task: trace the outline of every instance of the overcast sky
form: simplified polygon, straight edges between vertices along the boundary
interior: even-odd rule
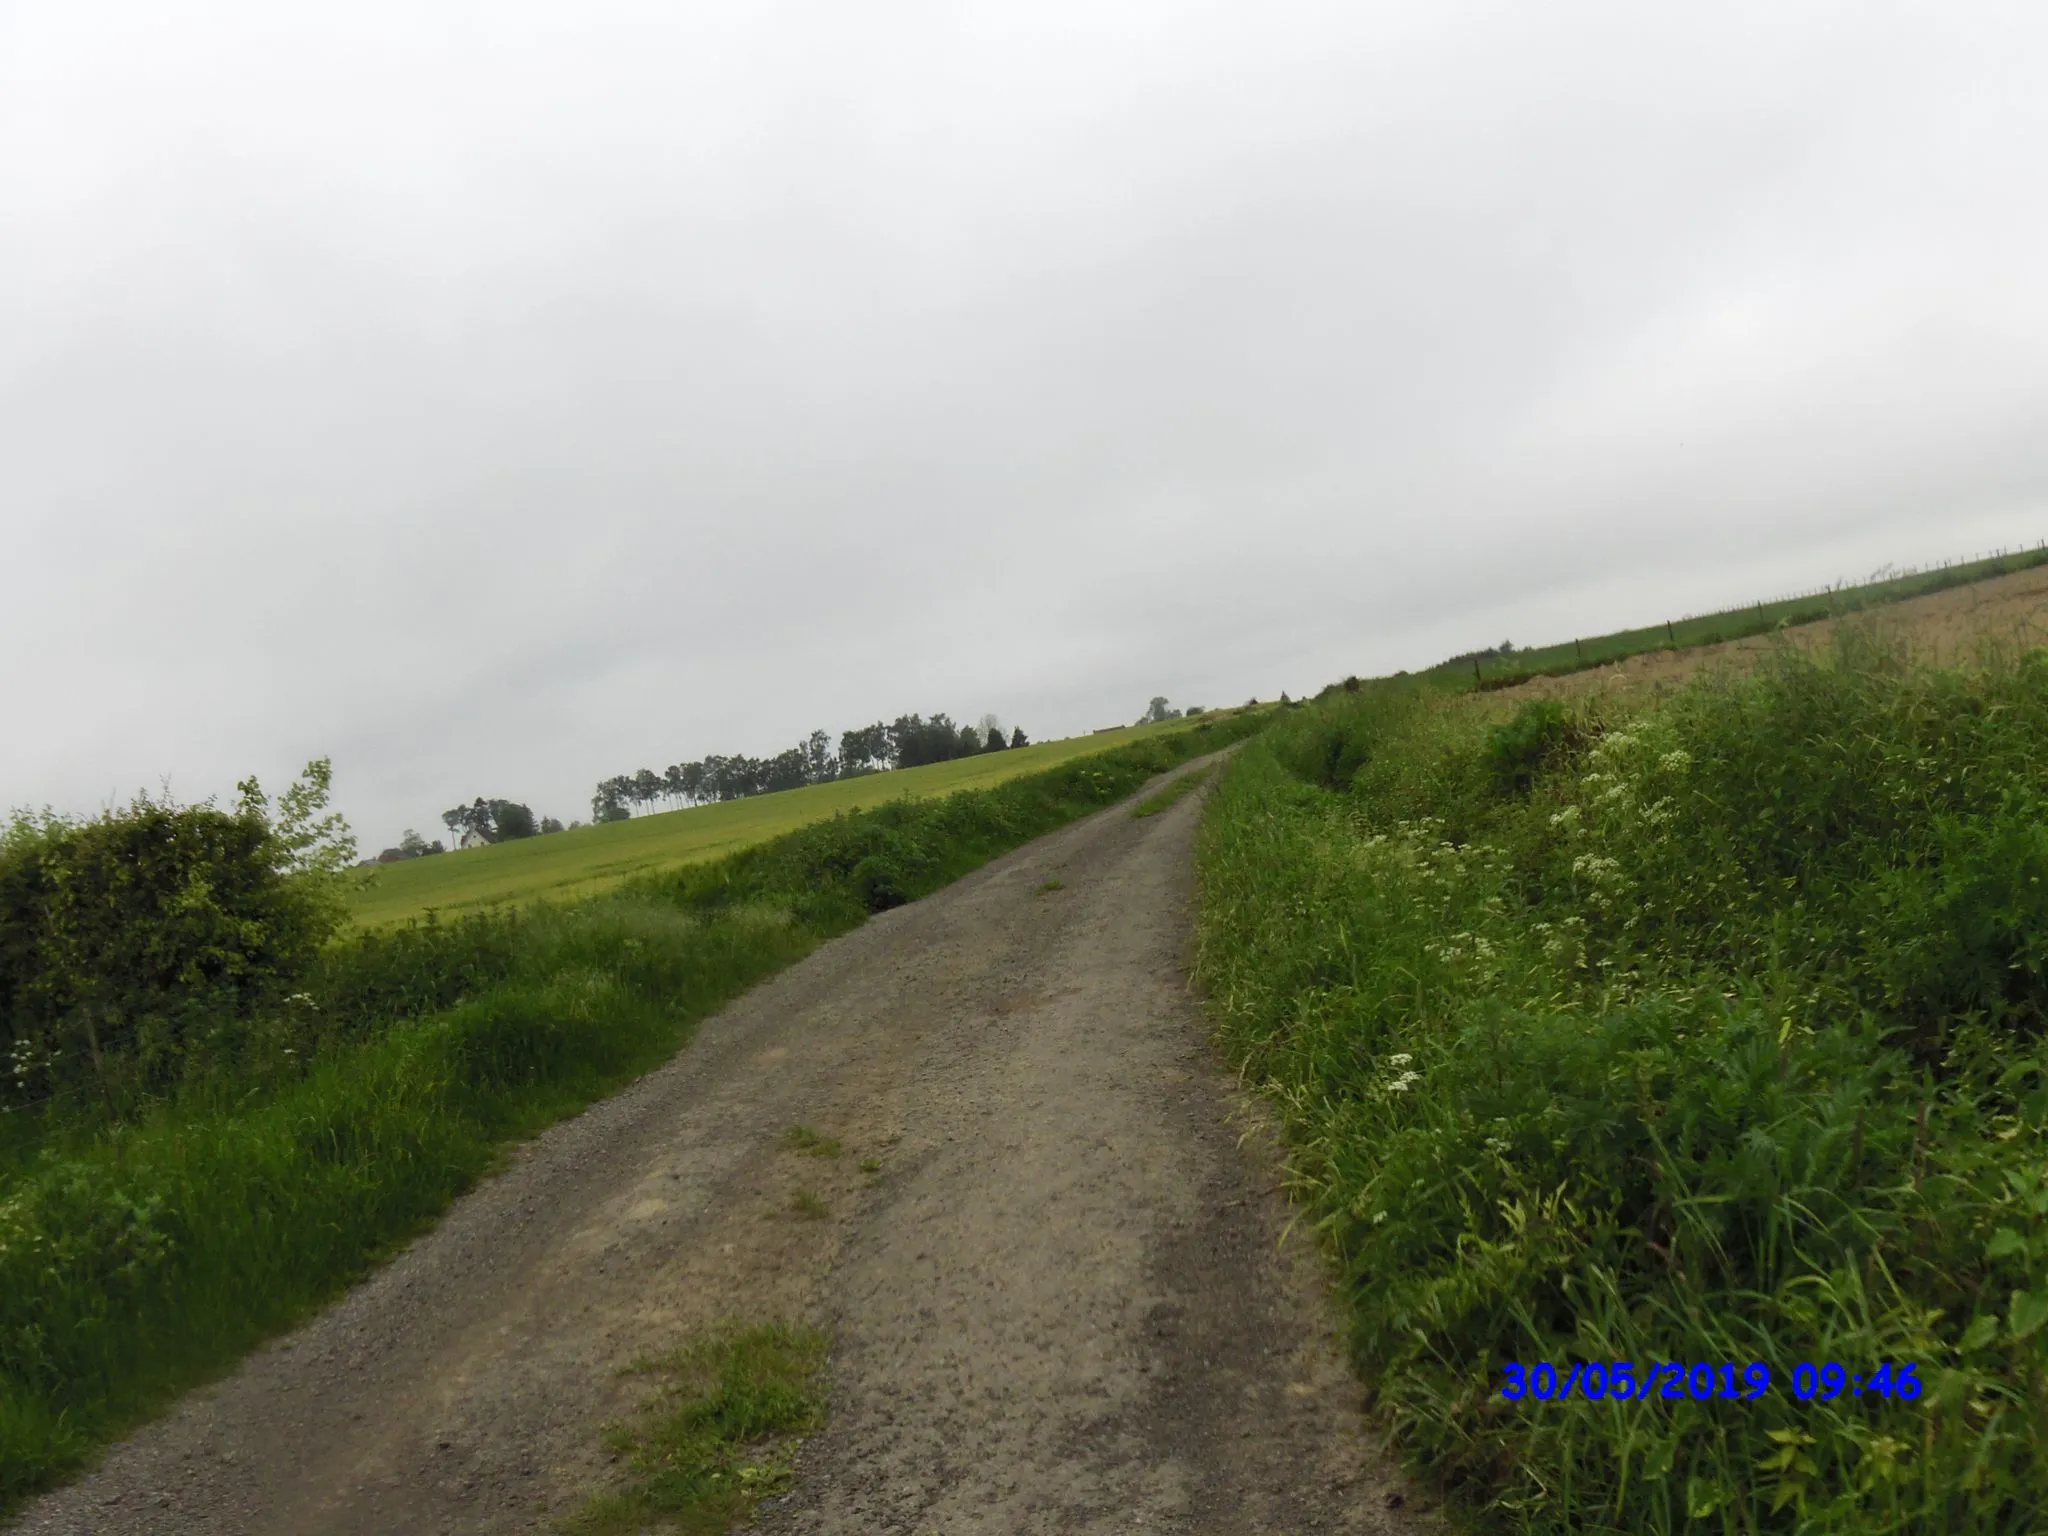
[[[2048,535],[2048,9],[2036,4],[1309,4],[1008,0],[1005,4],[359,0],[336,6],[0,1],[0,803],[84,811],[163,780],[191,799],[331,753],[340,797],[370,852],[479,793],[583,817],[598,777],[915,711],[994,712],[1041,738],[1134,718],[1153,694],[1213,705],[1423,664],[1502,637],[1538,644]]]

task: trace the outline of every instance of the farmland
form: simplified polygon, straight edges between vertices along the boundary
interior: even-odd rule
[[[1082,757],[1186,728],[1186,721],[1134,727],[658,814],[385,866],[372,870],[350,894],[351,917],[362,927],[380,927],[435,911],[443,917],[541,898],[574,899],[611,889],[636,876],[717,858],[842,813],[994,786],[1010,779],[1050,769]]]
[[[1752,655],[1774,634],[1811,628],[1848,614],[1896,607],[1910,614],[1909,623],[1923,622],[1919,615],[1974,609],[2000,591],[2040,589],[2040,568],[2048,563],[2048,545],[1935,567],[1605,634],[1500,653],[1490,651],[1440,664],[1422,675],[1451,684],[1473,683],[1484,689],[1516,687],[1531,679],[1552,679],[1593,669],[1609,669],[1641,657],[1687,657],[1686,668],[1695,668],[1701,659],[1725,654]]]

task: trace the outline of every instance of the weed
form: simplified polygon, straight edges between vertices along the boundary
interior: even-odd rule
[[[788,1487],[792,1441],[820,1426],[826,1409],[815,1383],[827,1349],[824,1337],[813,1329],[772,1324],[717,1329],[634,1369],[659,1383],[653,1397],[632,1421],[608,1432],[607,1447],[627,1463],[625,1486],[594,1497],[560,1526],[570,1536],[619,1536],[658,1527],[697,1536],[718,1536],[749,1519],[757,1502]]]
[[[1039,895],[1065,889],[1064,882],[1056,878],[1045,880],[1037,889]]]
[[[829,1205],[818,1195],[810,1189],[797,1189],[789,1197],[788,1208],[793,1214],[805,1220],[819,1220],[829,1216]]]
[[[880,1158],[870,1157],[862,1160],[859,1166],[862,1173],[871,1176],[880,1173],[882,1166]]]
[[[841,1154],[842,1145],[839,1140],[823,1136],[808,1126],[796,1125],[787,1130],[783,1139],[787,1148],[801,1155],[824,1158],[836,1158]]]

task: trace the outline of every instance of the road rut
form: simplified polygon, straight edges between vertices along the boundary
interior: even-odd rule
[[[1260,1125],[1221,1071],[1185,983],[1196,795],[1151,818],[1118,806],[1021,849],[923,902],[877,917],[712,1017],[671,1064],[527,1145],[433,1230],[338,1304],[112,1451],[100,1468],[29,1508],[19,1528],[32,1533],[505,1533],[544,1530],[610,1476],[600,1426],[630,1411],[638,1386],[619,1368],[712,1320],[812,1319],[831,1331],[830,1422],[800,1452],[796,1490],[761,1513],[770,1533],[1385,1532],[1432,1528],[1373,1453],[1308,1245],[1291,1236]],[[800,1124],[843,1143],[836,1159],[803,1155],[786,1138]],[[824,1202],[823,1220],[791,1209],[799,1189]]]

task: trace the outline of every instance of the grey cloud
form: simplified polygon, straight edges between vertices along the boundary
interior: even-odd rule
[[[599,774],[916,709],[995,710],[1042,736],[1130,718],[1154,691],[1214,703],[1429,661],[1479,640],[1561,637],[2046,533],[2048,347],[2043,20],[2026,6],[1220,5],[362,5],[327,11],[0,3],[0,642],[10,668],[0,801],[81,807],[166,774],[192,794],[333,751],[345,805],[374,844],[477,792],[577,815]]]

